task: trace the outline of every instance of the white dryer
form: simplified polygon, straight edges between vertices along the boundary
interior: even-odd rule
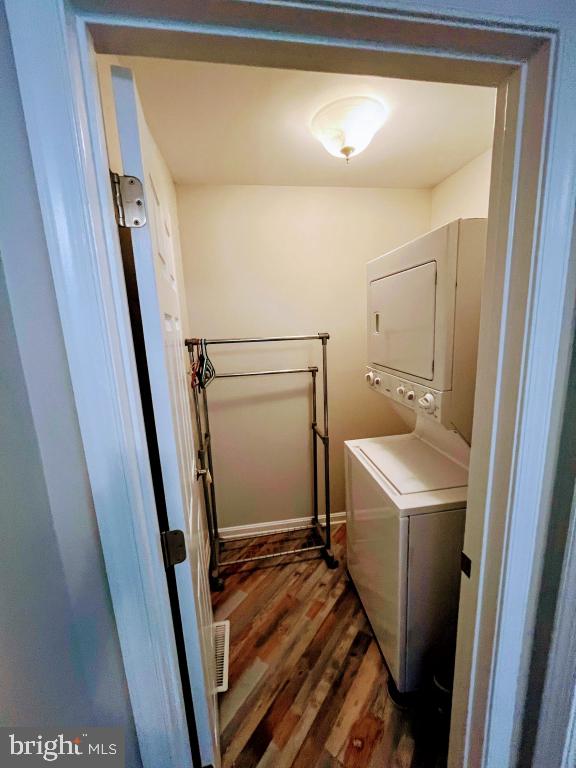
[[[346,441],[347,535],[348,568],[398,690],[403,693],[418,690],[431,678],[438,648],[444,640],[446,627],[455,626],[457,616],[468,477],[466,447],[446,430],[432,430],[421,421],[411,434]]]

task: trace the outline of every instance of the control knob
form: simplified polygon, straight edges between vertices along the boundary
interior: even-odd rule
[[[375,377],[373,372],[367,372],[365,375],[366,382],[371,386],[374,386],[374,381]]]
[[[381,378],[377,376],[374,379],[374,386],[379,387],[381,384]]]
[[[401,385],[396,388],[396,392],[399,397],[404,397],[406,390],[404,386]]]
[[[411,402],[415,399],[415,395],[414,391],[410,390],[412,391],[408,391],[406,395],[406,399]]]
[[[428,413],[433,413],[435,409],[435,400],[434,396],[430,393],[426,393],[425,395],[419,398],[418,403],[421,408]]]

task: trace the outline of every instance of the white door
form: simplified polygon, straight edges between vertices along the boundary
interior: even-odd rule
[[[208,539],[200,485],[196,477],[196,454],[191,415],[191,401],[179,298],[174,239],[176,222],[171,219],[154,155],[157,151],[144,120],[131,70],[112,66],[112,82],[123,174],[140,178],[144,184],[147,219],[146,227],[132,229],[132,243],[145,346],[164,491],[170,528],[183,530],[186,537],[188,559],[175,567],[179,603],[201,755],[203,765],[219,766],[219,740],[213,638],[213,623],[208,576]]]

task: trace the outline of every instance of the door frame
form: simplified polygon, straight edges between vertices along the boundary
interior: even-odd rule
[[[570,85],[576,78],[575,16],[560,1],[551,20],[530,0],[512,20],[491,0],[432,0],[415,12],[412,0],[376,4],[332,1],[227,0],[188,4],[167,0],[160,6],[165,18],[154,18],[147,0],[81,1],[77,11],[64,0],[5,0],[28,134],[79,419],[142,758],[145,766],[179,766],[188,741],[167,592],[165,587],[150,471],[110,192],[98,162],[105,148],[93,112],[98,102],[90,50],[92,37],[103,52],[132,53],[452,81],[499,86],[498,111],[507,129],[494,149],[487,281],[494,312],[483,311],[479,365],[489,372],[479,383],[475,421],[491,428],[474,431],[469,503],[486,513],[479,563],[479,600],[474,609],[473,668],[466,720],[466,738],[454,765],[502,767],[513,764],[522,735],[522,718],[533,651],[530,640],[536,621],[566,389],[575,301],[576,269],[570,258],[573,240],[576,152],[573,134],[576,116]]]

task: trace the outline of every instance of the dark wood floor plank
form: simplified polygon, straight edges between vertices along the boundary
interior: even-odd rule
[[[349,594],[344,593],[335,604],[333,610],[329,613],[304,654],[296,674],[292,676],[280,702],[281,709],[274,705],[271,709],[267,724],[275,745],[281,749],[285,748],[301,717],[302,707],[298,702],[298,698],[308,699],[315,687],[327,658],[331,658],[336,645],[342,644],[342,634],[351,619],[356,606],[349,598]],[[343,618],[341,622],[337,621],[339,617]]]
[[[398,743],[402,725],[402,713],[389,701],[388,711],[388,716],[382,720],[382,730],[368,762],[366,764],[366,768],[390,768],[394,751]]]
[[[358,719],[351,731],[344,754],[341,760],[343,765],[347,768],[365,768],[369,763],[373,753],[381,738],[384,729],[384,725],[382,721],[368,712],[364,717]]]
[[[338,636],[338,641],[332,648],[328,648],[329,664],[321,663],[327,657],[321,656],[314,670],[317,683],[310,691],[310,679],[305,680],[305,685],[298,695],[291,709],[291,713],[296,715],[298,719],[283,748],[277,768],[288,768],[293,765],[303,746],[309,738],[320,711],[326,704],[326,700],[330,696],[334,682],[343,666],[358,633],[358,629],[354,622],[345,628],[343,633]]]
[[[386,690],[385,681],[382,675],[382,660],[376,644],[373,640],[347,693],[338,716],[325,745],[326,750],[336,757],[341,757],[341,753],[345,753],[350,733],[356,724],[361,724],[374,697],[382,690]],[[377,718],[376,714],[371,712],[372,717]]]
[[[371,643],[371,636],[360,630],[355,636],[342,665],[333,675],[329,675],[330,688],[313,722],[307,737],[292,765],[295,768],[306,768],[315,764],[323,750],[324,745],[337,718],[347,691],[358,670],[363,657]]]
[[[330,600],[319,614],[313,619],[303,623],[298,632],[292,632],[274,647],[272,654],[267,660],[271,673],[262,680],[259,691],[252,691],[228,728],[222,733],[222,739],[225,750],[224,759],[224,766],[231,765],[247,742],[251,734],[265,714],[270,704],[281,688],[286,676],[290,676],[298,661],[315,635],[338,596],[346,587],[344,583],[334,585],[329,594]],[[259,655],[255,655],[255,660],[260,659]]]
[[[324,750],[320,756],[314,768],[344,768],[343,764],[328,752]]]
[[[391,768],[411,768],[414,749],[414,743],[412,738],[407,733],[403,733],[400,739],[392,759]]]
[[[406,712],[398,709],[387,694],[387,670],[356,593],[345,570],[345,526],[334,527],[333,545],[340,567],[331,571],[317,556],[290,556],[253,565],[244,564],[227,567],[224,591],[214,595],[213,603],[216,614],[231,621],[230,690],[220,697],[222,732],[223,768],[444,768],[446,748],[445,724],[420,711]],[[223,553],[224,561],[299,546],[309,540],[309,533],[295,532],[225,545]]]

